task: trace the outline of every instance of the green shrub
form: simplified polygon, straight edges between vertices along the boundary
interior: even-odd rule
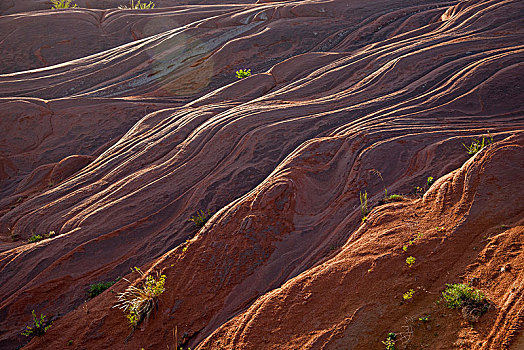
[[[142,4],[140,0],[136,3],[134,3],[134,0],[131,0],[130,4],[128,5],[123,5],[119,6],[119,9],[152,9],[156,6],[155,5],[151,0],[148,4],[143,3]]]
[[[410,268],[413,267],[414,264],[416,260],[416,258],[412,256],[411,256],[407,258],[406,259],[406,263]]]
[[[89,298],[93,298],[100,294],[107,289],[114,285],[120,278],[117,278],[115,281],[103,282],[96,283],[89,286],[88,294]]]
[[[478,321],[479,317],[489,309],[490,304],[483,292],[466,284],[446,284],[446,288],[444,292],[442,292],[442,299],[448,308],[462,308],[462,312],[463,316],[466,320],[474,322]]]
[[[28,240],[29,243],[34,243],[40,241],[44,239],[42,235],[32,235]]]
[[[246,69],[248,70],[239,69],[241,70],[236,71],[236,75],[238,79],[242,79],[251,76],[251,69]]]
[[[414,187],[414,191],[415,195],[420,196],[422,196],[433,184],[435,182],[434,177],[430,176],[428,177],[427,178],[426,183],[423,187],[417,186]]]
[[[165,284],[166,276],[157,272],[155,277],[148,275],[144,281],[138,287],[130,286],[123,292],[118,294],[118,303],[113,307],[117,307],[123,310],[127,317],[131,326],[134,328],[144,320],[149,317],[154,307],[158,306],[158,296],[162,294],[165,290],[164,286]],[[142,277],[144,274],[139,268],[135,267],[135,269]]]
[[[23,332],[21,334],[27,337],[39,336],[40,337],[44,335],[50,327],[51,327],[52,323],[51,321],[47,321],[45,320],[46,316],[42,314],[41,313],[40,318],[37,317],[35,312],[36,311],[32,310],[33,322],[33,327],[29,326],[26,326],[26,330]]]
[[[386,350],[395,350],[395,340],[397,336],[395,333],[391,332],[390,333],[389,332],[385,341],[382,341],[383,344],[386,345]]]
[[[431,315],[424,315],[426,316],[421,316],[417,319],[420,321],[424,323],[425,323],[429,322],[430,316]]]
[[[410,290],[404,293],[403,296],[403,300],[406,301],[412,298],[415,292],[413,289],[410,289]]]
[[[205,224],[209,219],[211,215],[211,213],[209,209],[206,213],[202,210],[199,211],[197,211],[197,215],[196,216],[192,216],[188,221],[192,221],[197,228],[200,228],[204,226]]]
[[[465,306],[466,304],[477,303],[483,303],[487,300],[483,292],[470,286],[466,284],[446,284],[446,290],[442,294],[442,298],[445,304],[449,308],[457,308]]]
[[[360,205],[362,220],[363,223],[366,219],[369,212],[367,198],[367,192],[365,191],[363,195],[361,191],[360,194],[360,200],[361,206]]]
[[[482,137],[482,140],[474,139],[472,141],[470,145],[471,146],[466,146],[463,142],[463,145],[466,149],[467,153],[471,156],[475,155],[477,153],[487,146],[493,143],[493,138],[488,132],[489,138]]]
[[[79,7],[75,4],[74,3],[72,7],[71,5],[71,1],[73,0],[50,0],[50,1],[52,5],[51,9],[66,9],[71,7],[74,8]]]
[[[395,194],[393,194],[386,198],[385,202],[396,202],[405,200],[405,197],[401,195]]]
[[[43,235],[32,235],[28,240],[29,243],[32,243],[40,241],[44,239],[52,238],[53,237],[57,235],[55,232],[56,231],[50,231],[50,232]]]

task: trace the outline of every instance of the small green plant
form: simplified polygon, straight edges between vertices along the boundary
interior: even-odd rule
[[[202,210],[199,211],[197,211],[197,215],[191,217],[188,221],[192,221],[194,225],[198,228],[200,228],[204,226],[205,224],[209,219],[211,215],[211,213],[209,209],[206,213]]]
[[[182,249],[182,252],[186,252],[188,248],[188,246],[190,242],[190,241],[188,238],[185,243],[185,245]]]
[[[102,282],[96,283],[89,286],[88,294],[89,298],[93,298],[97,296],[112,286],[117,282],[119,281],[120,277],[115,280],[116,281]]]
[[[61,9],[74,8],[78,7],[77,4],[73,4],[73,6],[71,6],[71,4],[72,0],[50,0],[50,1],[52,5],[51,9]]]
[[[434,182],[434,177],[430,176],[428,177],[427,178],[426,183],[423,187],[417,186],[414,187],[414,194],[418,196],[422,196],[425,192],[427,192]]]
[[[69,346],[73,345],[73,340],[69,340],[68,343]]]
[[[34,243],[40,241],[44,239],[42,235],[32,235],[28,240],[29,243]]]
[[[245,69],[241,69],[237,71],[236,70],[236,75],[238,79],[242,79],[251,76],[251,69],[243,70]]]
[[[412,298],[415,292],[413,289],[410,289],[410,290],[404,293],[403,296],[403,300],[406,301]]]
[[[429,321],[430,317],[430,315],[424,315],[426,316],[422,316],[418,318],[418,320],[424,323],[430,322]]]
[[[467,153],[471,156],[473,156],[484,148],[493,143],[493,138],[488,131],[488,135],[489,139],[483,136],[481,140],[477,139],[473,139],[470,145],[471,146],[466,146],[463,142],[463,145],[466,149]]]
[[[365,191],[364,193],[360,192],[360,205],[362,220],[362,222],[366,222],[365,221],[369,212],[367,198],[367,192]]]
[[[50,232],[43,235],[32,235],[28,240],[29,243],[34,243],[42,240],[45,239],[51,238],[57,235],[55,232],[56,231],[50,231]]]
[[[404,196],[396,194],[394,194],[389,196],[384,200],[387,202],[395,202],[402,201],[406,198]]]
[[[396,333],[390,332],[390,334],[389,332],[385,341],[382,341],[383,344],[386,345],[386,350],[395,350],[395,340],[397,336]]]
[[[465,319],[472,322],[477,322],[480,316],[488,310],[490,305],[484,293],[481,291],[466,284],[446,284],[446,288],[444,292],[442,292],[442,299],[441,299],[448,308],[462,308],[462,314]]]
[[[164,286],[165,284],[166,276],[156,271],[156,276],[148,275],[145,280],[137,286],[130,285],[124,292],[118,294],[118,300],[117,304],[113,306],[122,309],[126,315],[133,329],[144,320],[149,318],[150,315],[154,308],[158,306],[158,298],[165,290]],[[134,271],[138,272],[142,277],[144,274],[139,268],[135,267]]]
[[[415,264],[416,258],[412,256],[408,256],[410,257],[406,258],[406,264],[411,268]]]
[[[414,238],[409,241],[408,240],[408,244],[403,246],[402,248],[404,252],[407,252],[408,246],[414,244],[416,240],[421,239],[423,237],[423,233],[418,233]]]
[[[139,0],[138,1],[137,3],[134,3],[134,0],[131,0],[130,4],[128,5],[123,5],[119,6],[119,9],[152,9],[156,6],[155,5],[151,0],[149,3],[141,3],[141,1]]]
[[[40,337],[44,335],[50,327],[51,327],[52,323],[51,321],[47,321],[45,320],[46,316],[42,314],[41,313],[40,318],[38,318],[34,310],[32,310],[33,322],[33,327],[29,326],[26,326],[26,330],[23,332],[21,334],[27,337],[39,336]]]

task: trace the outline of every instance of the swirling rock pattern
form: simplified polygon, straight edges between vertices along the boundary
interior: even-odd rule
[[[524,22],[524,2],[516,0],[420,1],[383,0],[371,2],[354,0],[310,1],[159,1],[154,11],[119,10],[117,1],[78,1],[79,9],[45,11],[41,1],[2,3],[0,51],[5,59],[0,71],[0,239],[0,348],[61,349],[71,340],[77,349],[175,349],[177,345],[199,349],[379,349],[388,332],[400,333],[399,343],[413,348],[516,349],[522,344],[523,307],[524,157]],[[122,280],[98,297],[86,301],[89,284],[124,276],[132,282],[137,277],[127,272],[136,265],[147,271],[162,271],[167,276],[166,289],[151,317],[131,333],[123,313],[112,307],[129,282]],[[493,307],[473,326],[464,321],[459,313],[434,304],[446,283],[469,282],[487,293]],[[46,336],[28,341],[20,335],[33,309],[55,320]],[[463,144],[488,134],[495,142],[470,158]],[[199,209],[212,211],[212,218],[198,232],[188,220]],[[365,222],[361,221],[359,193],[366,191],[371,210]],[[403,201],[383,204],[384,189],[405,195]],[[429,175],[438,180],[422,195],[412,194],[415,186],[423,187]],[[26,243],[29,236],[53,231],[58,234],[36,243]],[[249,67],[254,75],[237,81],[234,71]],[[412,301],[401,303],[403,292],[416,290]],[[431,314],[430,324],[417,322],[419,316]],[[420,233],[420,238],[404,252],[402,247]],[[412,269],[405,264],[407,255],[417,258]]]

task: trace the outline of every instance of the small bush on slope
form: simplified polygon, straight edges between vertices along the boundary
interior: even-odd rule
[[[46,316],[42,314],[41,313],[40,318],[37,317],[35,312],[36,311],[32,310],[33,322],[33,327],[29,326],[25,326],[27,327],[25,331],[21,333],[23,335],[27,337],[39,336],[39,337],[44,335],[49,328],[51,327],[52,323],[51,321],[47,321],[45,320]]]
[[[490,305],[483,292],[466,284],[446,284],[446,290],[442,294],[442,299],[448,308],[462,308],[463,317],[469,321],[476,322],[480,316],[488,310]]]
[[[66,9],[71,7],[74,8],[78,7],[77,4],[73,4],[73,6],[71,6],[71,1],[73,0],[50,0],[52,7],[51,9]]]
[[[469,147],[464,144],[463,145],[466,149],[467,153],[471,156],[473,156],[484,148],[493,143],[493,137],[489,134],[489,139],[482,136],[482,140],[477,139],[473,139]]]
[[[241,69],[237,71],[236,70],[236,75],[238,79],[242,79],[251,76],[251,70],[249,69],[245,70]]]
[[[157,307],[158,303],[158,296],[162,294],[165,290],[164,288],[166,276],[157,272],[155,277],[148,275],[145,281],[141,283],[138,287],[130,286],[123,292],[118,294],[118,300],[117,304],[113,306],[122,309],[126,315],[133,329],[144,320],[148,319],[154,307]],[[134,270],[143,276],[144,274],[139,268],[135,267]],[[129,282],[126,278],[125,280]]]
[[[363,193],[360,192],[360,199],[361,207],[360,205],[362,220],[362,222],[365,222],[369,213],[367,198],[367,193],[366,191]]]
[[[209,209],[206,213],[202,210],[199,211],[197,211],[197,215],[190,218],[189,221],[192,221],[197,228],[200,228],[204,226],[205,224],[209,219],[211,215],[211,213]]]
[[[54,232],[56,231],[50,231],[49,233],[42,235],[32,235],[28,240],[29,243],[33,243],[56,236],[57,234]]]
[[[89,286],[88,294],[89,298],[93,298],[100,294],[107,289],[114,285],[120,278],[117,278],[115,281],[103,282],[96,283]]]

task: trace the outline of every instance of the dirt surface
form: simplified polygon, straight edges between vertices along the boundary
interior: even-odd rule
[[[154,10],[121,10],[117,1],[77,1],[79,8],[53,11],[45,1],[3,1],[0,6],[0,51],[3,57],[0,77],[0,349],[266,349],[383,349],[388,332],[397,333],[396,349],[522,349],[524,316],[524,82],[524,2],[517,0],[495,1],[356,0],[310,1],[158,1]],[[142,280],[129,270],[136,266],[148,273],[165,273],[166,287],[150,317],[133,330],[123,312],[115,307],[117,294]],[[447,283],[468,283],[484,292],[491,305],[476,323],[438,302]],[[26,338],[20,334],[31,321],[31,310],[44,314],[54,323],[43,337]],[[88,298],[89,285],[125,277],[99,296]],[[212,218],[199,230],[188,219],[199,210],[210,211]],[[465,151],[475,137],[490,144],[472,157]],[[366,192],[370,214],[362,221],[360,195]],[[251,69],[252,76],[239,80],[234,75],[238,69]],[[37,243],[28,243],[29,237],[55,232]],[[384,201],[385,193],[402,195],[398,202]],[[404,301],[403,294],[413,289],[413,297]],[[416,258],[412,268],[406,264],[407,257]]]

